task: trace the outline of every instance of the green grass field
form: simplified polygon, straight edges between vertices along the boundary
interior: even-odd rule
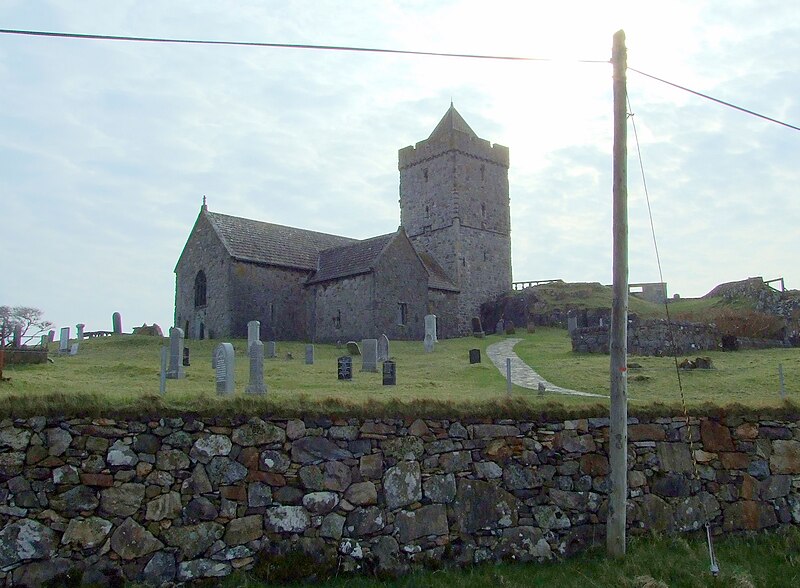
[[[501,337],[442,340],[432,354],[425,353],[421,342],[393,341],[391,355],[397,363],[397,386],[382,386],[381,374],[360,372],[358,357],[354,362],[354,378],[349,382],[336,380],[337,357],[346,353],[334,345],[316,345],[315,365],[305,365],[303,343],[278,343],[278,359],[265,359],[265,380],[269,390],[265,398],[243,394],[249,378],[245,340],[233,341],[236,352],[236,394],[232,397],[217,397],[210,358],[217,341],[186,341],[192,356],[185,380],[167,380],[167,394],[159,396],[160,339],[141,336],[125,336],[83,341],[76,357],[51,354],[54,363],[31,366],[7,367],[4,374],[12,380],[0,384],[0,414],[18,416],[59,413],[74,414],[193,412],[228,414],[265,412],[290,414],[318,412],[387,415],[438,414],[517,415],[526,411],[540,413],[607,412],[608,401],[539,393],[515,386],[508,396],[504,376],[491,364],[484,350]],[[777,365],[782,363],[789,400],[797,400],[800,389],[800,349],[774,349],[731,353],[709,353],[717,369],[682,373],[684,393],[690,406],[740,404],[755,408],[780,407]],[[609,356],[573,353],[565,330],[542,327],[532,334],[520,333],[515,351],[544,377],[558,386],[608,394]],[[681,402],[672,358],[629,357],[643,367],[629,372],[629,396],[632,409],[664,405],[674,408]],[[472,348],[481,348],[484,363],[469,365],[467,352]]]

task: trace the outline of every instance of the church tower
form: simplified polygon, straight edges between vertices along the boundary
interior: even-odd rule
[[[508,176],[509,162],[509,148],[480,139],[452,105],[427,139],[399,151],[401,223],[418,251],[431,254],[459,289],[457,316],[459,334],[470,333],[472,316],[479,316],[480,304],[512,289],[510,230],[510,206]]]

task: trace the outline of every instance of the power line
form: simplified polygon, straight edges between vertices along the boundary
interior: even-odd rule
[[[795,130],[800,131],[800,127],[770,117],[751,110],[711,96],[688,88],[630,67],[628,67],[628,70],[687,92],[737,110],[763,119]]]
[[[611,60],[568,59],[537,57],[440,52],[391,49],[353,46],[257,42],[172,38],[125,36],[10,29],[0,29],[0,34],[72,39],[156,43],[253,47],[353,52],[419,56],[526,62],[568,62],[595,64],[608,64]],[[791,124],[694,90],[633,68],[629,67],[626,69],[692,94],[750,115],[799,131],[800,127]]]
[[[5,34],[90,40],[123,41],[134,42],[234,46],[337,51],[442,57],[492,60],[519,61],[538,61],[545,62],[566,60],[550,58],[495,55],[420,51],[350,46],[306,44],[255,42],[212,40],[144,37],[88,34],[8,29],[0,29],[0,33]],[[609,63],[608,59],[596,60],[572,59],[567,61],[582,63]]]

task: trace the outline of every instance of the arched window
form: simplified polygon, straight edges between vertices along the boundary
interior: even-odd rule
[[[194,295],[195,307],[205,306],[207,302],[207,283],[205,274],[202,270],[197,273],[195,280]]]

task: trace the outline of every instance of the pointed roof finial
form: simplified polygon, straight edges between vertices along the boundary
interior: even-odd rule
[[[202,206],[202,210],[207,210],[206,194],[203,195]]]

